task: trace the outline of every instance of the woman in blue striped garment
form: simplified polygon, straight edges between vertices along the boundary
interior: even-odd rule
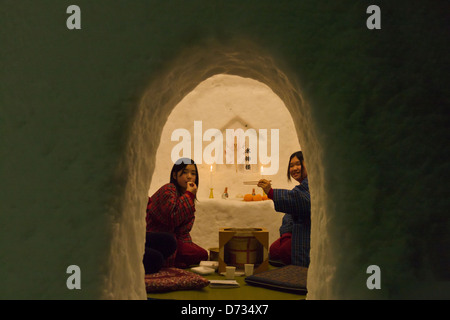
[[[276,211],[285,213],[280,229],[280,238],[275,241],[270,247],[269,254],[269,260],[276,265],[286,265],[290,264],[308,267],[310,262],[310,243],[311,221],[311,209],[310,194],[308,184],[307,171],[305,165],[303,154],[300,150],[290,156],[287,173],[288,181],[292,178],[300,183],[291,190],[279,189],[273,189],[269,180],[263,179],[259,180],[258,185],[263,189],[270,199],[274,200],[274,206]]]

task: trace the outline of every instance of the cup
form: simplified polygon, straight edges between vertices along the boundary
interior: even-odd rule
[[[236,267],[232,266],[227,266],[226,268],[226,272],[225,276],[227,280],[233,280],[235,276],[235,271]]]
[[[246,264],[244,265],[245,271],[245,276],[249,276],[253,275],[254,269],[254,264]]]

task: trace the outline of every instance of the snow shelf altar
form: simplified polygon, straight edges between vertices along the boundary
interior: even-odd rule
[[[196,218],[191,235],[194,242],[206,249],[213,247],[219,247],[219,229],[224,227],[241,228],[247,228],[252,227],[259,228],[263,227],[267,229],[269,233],[269,245],[279,237],[279,228],[281,225],[282,213],[278,213],[274,210],[273,201],[269,200],[265,201],[257,201],[247,202],[240,199],[222,200],[224,199],[201,199],[196,206]]]

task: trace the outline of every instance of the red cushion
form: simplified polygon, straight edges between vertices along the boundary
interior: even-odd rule
[[[150,274],[146,274],[145,279],[146,289],[148,293],[152,293],[165,292],[179,290],[187,290],[200,289],[207,286],[210,282],[208,280],[198,275],[191,272],[176,268],[162,268],[158,273]]]

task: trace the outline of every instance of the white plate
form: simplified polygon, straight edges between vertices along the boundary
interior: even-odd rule
[[[201,267],[205,267],[210,268],[216,270],[217,270],[217,269],[219,265],[218,261],[201,261],[200,264]]]
[[[202,266],[198,266],[200,267],[195,267],[191,268],[191,272],[192,271],[199,274],[203,275],[207,275],[211,274],[215,272],[215,270],[211,268]]]

